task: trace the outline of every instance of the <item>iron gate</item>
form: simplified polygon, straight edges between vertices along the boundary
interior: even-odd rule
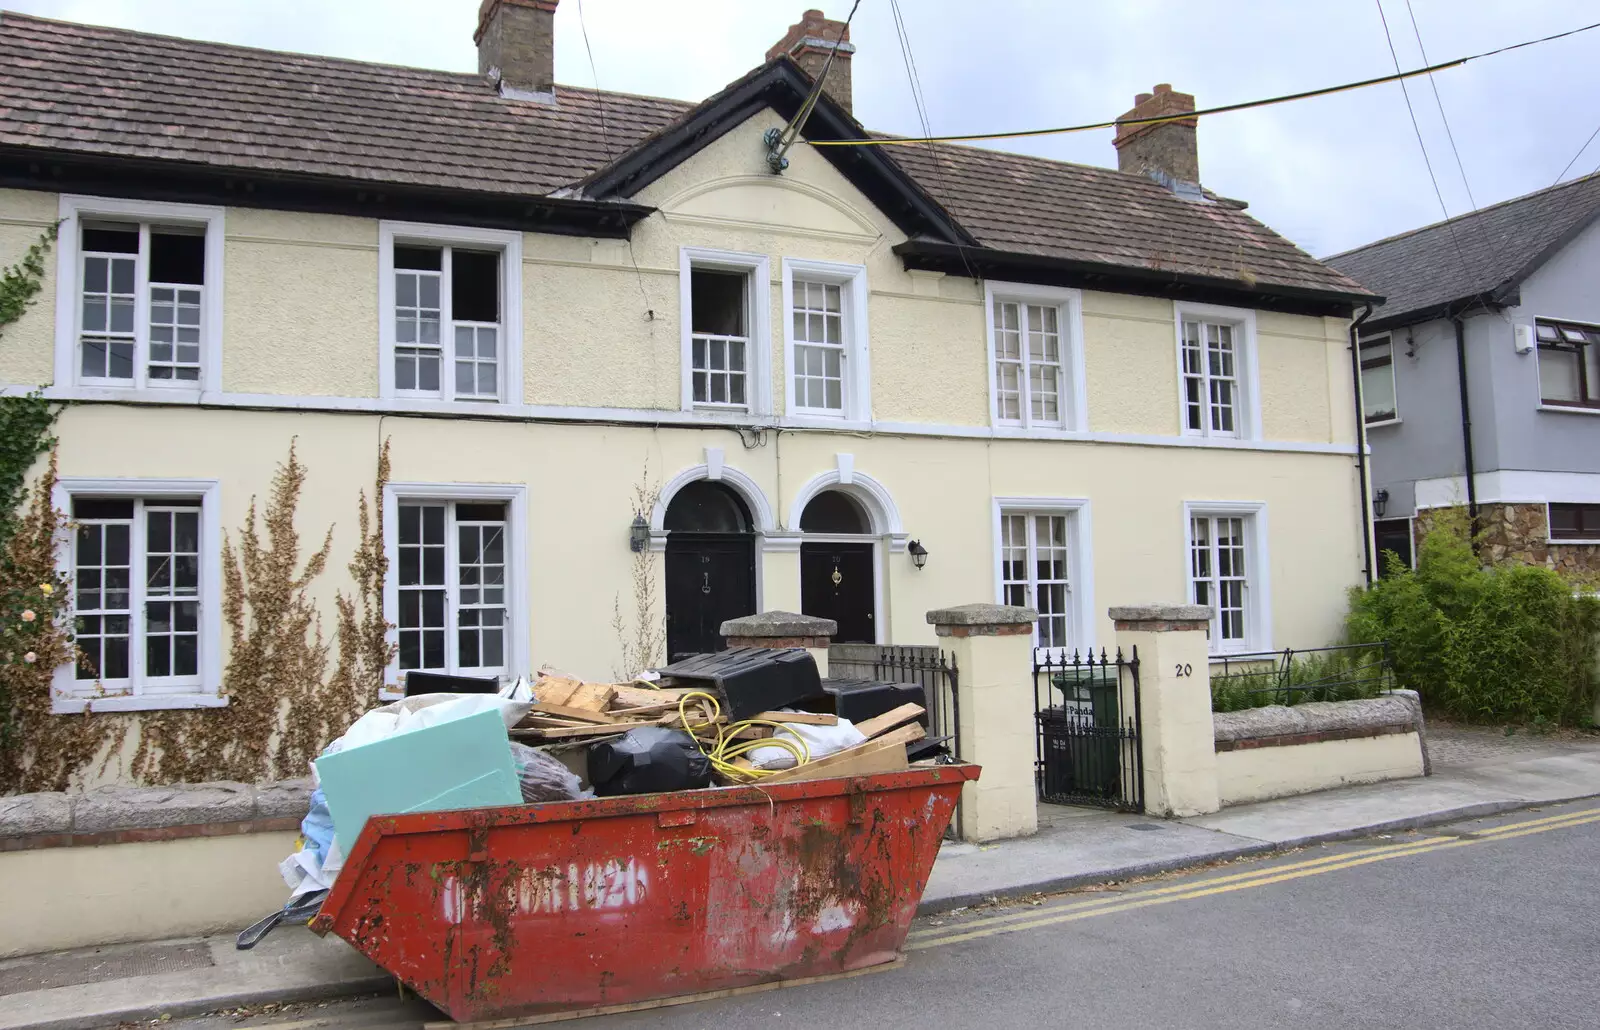
[[[895,683],[916,684],[922,687],[926,712],[924,721],[929,738],[946,740],[947,754],[940,756],[940,762],[959,762],[962,753],[959,728],[958,671],[954,657],[935,646],[907,645],[833,644],[829,650],[829,678],[856,678]],[[962,813],[958,803],[949,831],[953,836],[960,837]]]
[[[1097,657],[1092,650],[1084,654],[1037,649],[1033,663],[1036,713],[1036,779],[1040,801],[1056,804],[1089,805],[1138,812],[1144,809],[1138,650],[1125,657],[1119,648],[1114,657],[1102,649]]]

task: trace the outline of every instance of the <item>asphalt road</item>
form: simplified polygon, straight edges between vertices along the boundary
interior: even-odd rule
[[[1055,1027],[1160,1028],[1408,1027],[1589,1028],[1600,1026],[1600,923],[1596,917],[1596,856],[1600,854],[1600,807],[1594,800],[1328,846],[1102,890],[1084,891],[917,921],[904,968],[867,976],[720,1001],[561,1024],[592,1030],[619,1028],[963,1028]],[[264,1030],[413,1030],[440,1017],[424,1004],[387,997],[291,1008],[251,1016],[221,1015],[162,1024],[196,1030],[248,1027]]]

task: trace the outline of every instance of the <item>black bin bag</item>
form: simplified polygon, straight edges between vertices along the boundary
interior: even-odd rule
[[[663,727],[642,727],[628,732],[618,739],[597,743],[590,748],[588,755],[589,779],[597,796],[631,795],[703,788],[710,785],[711,762],[688,733]]]

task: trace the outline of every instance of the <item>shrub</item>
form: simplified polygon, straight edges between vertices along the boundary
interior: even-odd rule
[[[1394,685],[1390,675],[1383,667],[1381,650],[1377,648],[1293,652],[1211,677],[1213,712],[1229,712],[1272,705],[1293,705],[1315,701],[1340,701],[1373,698]]]
[[[1391,563],[1390,574],[1365,591],[1353,591],[1346,631],[1353,642],[1389,641],[1396,679],[1401,686],[1417,690],[1427,704],[1453,718],[1471,722],[1590,725],[1596,686],[1595,654],[1600,638],[1600,598],[1575,594],[1573,585],[1549,568],[1519,564],[1483,567],[1472,552],[1465,516],[1458,512],[1441,513],[1421,544],[1415,571]]]

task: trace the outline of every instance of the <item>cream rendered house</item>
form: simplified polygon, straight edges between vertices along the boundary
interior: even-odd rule
[[[220,536],[239,527],[293,441],[310,472],[297,520],[308,543],[334,525],[332,561],[315,586],[326,622],[357,538],[357,490],[372,485],[380,441],[392,441],[393,474],[382,499],[391,569],[384,597],[405,670],[515,674],[547,664],[591,677],[611,674],[621,649],[612,613],[633,611],[634,537],[650,556],[650,588],[675,652],[703,647],[723,617],[776,608],[836,616],[846,641],[930,643],[929,608],[996,599],[1040,608],[1039,646],[1081,648],[1109,642],[1108,605],[1191,598],[1218,605],[1214,651],[1328,644],[1366,564],[1348,324],[1370,295],[1197,184],[1193,119],[1122,128],[1119,172],[963,147],[815,147],[806,142],[870,138],[849,115],[849,44],[780,173],[764,137],[794,117],[841,26],[809,11],[757,69],[700,105],[552,85],[552,0],[486,0],[477,75],[408,69],[202,43],[6,14],[0,17],[0,254],[15,255],[58,219],[61,235],[41,300],[0,342],[0,379],[70,403],[59,421],[62,507],[80,524],[67,557],[77,578],[79,640],[105,677],[99,710],[217,706],[223,665]],[[1193,100],[1159,86],[1129,117],[1181,113]],[[60,670],[57,709],[80,710],[95,681]],[[640,487],[648,532],[632,527]]]

